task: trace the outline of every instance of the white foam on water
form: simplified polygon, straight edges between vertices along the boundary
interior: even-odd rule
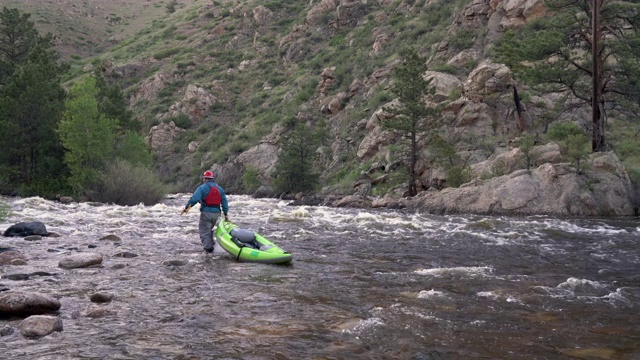
[[[409,309],[405,307],[401,307],[403,308],[400,308],[400,311],[405,314],[413,317],[428,320],[439,321],[443,320],[432,315],[423,313],[424,312],[414,309]]]
[[[378,215],[366,212],[360,212],[355,216],[354,221],[357,222],[375,222],[375,223],[379,222],[380,216],[381,215]]]
[[[462,267],[444,268],[422,269],[418,269],[413,272],[417,274],[436,277],[440,277],[450,275],[455,275],[469,277],[483,277],[487,276],[495,270],[489,266],[484,267]]]
[[[496,300],[499,298],[499,295],[493,292],[489,291],[482,291],[484,292],[479,292],[475,294],[479,297],[487,298],[491,299]]]
[[[447,296],[444,292],[431,289],[432,290],[423,290],[418,293],[418,298],[425,299],[448,298],[447,297]]]
[[[576,292],[575,291],[582,287],[589,287],[595,289],[606,289],[606,286],[596,281],[585,279],[581,279],[570,277],[565,282],[561,283],[556,287],[559,289],[563,289],[572,291]]]
[[[544,286],[535,287],[545,291],[550,296],[556,298],[561,298],[569,300],[575,299],[586,300],[598,300],[607,299],[613,296],[608,286],[599,282],[586,279],[580,279],[572,277],[554,287]]]
[[[384,322],[379,318],[369,318],[359,321],[352,329],[348,329],[342,330],[342,333],[358,335],[367,330],[374,327],[384,325]]]
[[[302,218],[306,218],[311,216],[310,212],[309,211],[306,207],[300,207],[298,208],[297,208],[293,211],[291,213],[292,216]]]
[[[602,298],[604,298],[610,300],[614,303],[620,302],[628,305],[632,305],[633,302],[629,299],[622,293],[623,289],[622,288],[618,288],[615,292],[610,293],[607,295]]]
[[[521,300],[516,298],[512,296],[510,296],[506,298],[506,302],[511,303],[515,303],[517,304],[524,305],[524,304]]]

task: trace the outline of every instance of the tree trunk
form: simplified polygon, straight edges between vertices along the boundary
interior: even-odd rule
[[[605,133],[604,126],[604,113],[599,106],[602,104],[602,92],[601,88],[602,80],[602,60],[600,50],[599,42],[601,35],[600,12],[601,0],[591,0],[592,22],[592,50],[593,63],[592,74],[592,101],[591,105],[592,109],[592,152],[606,151]]]
[[[416,169],[417,159],[417,136],[416,131],[413,131],[411,135],[411,145],[410,168],[410,177],[409,192],[409,196],[413,197],[413,196],[417,195],[416,181],[417,179]]]

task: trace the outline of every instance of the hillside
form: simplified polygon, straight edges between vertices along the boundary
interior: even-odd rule
[[[509,68],[490,59],[492,44],[506,32],[544,15],[543,1],[389,1],[323,0],[318,2],[296,1],[194,1],[179,1],[175,13],[166,12],[166,2],[108,1],[87,1],[78,6],[69,1],[29,1],[44,12],[32,11],[39,27],[60,31],[60,49],[74,59],[69,82],[89,72],[93,65],[100,66],[107,78],[123,87],[131,108],[143,124],[157,161],[157,170],[162,180],[174,184],[176,192],[190,190],[200,172],[212,168],[231,192],[253,192],[243,179],[249,169],[263,185],[269,185],[282,141],[292,123],[302,122],[317,128],[326,127],[328,136],[317,152],[317,168],[322,170],[323,195],[349,195],[363,176],[371,180],[373,194],[382,195],[394,192],[402,195],[402,178],[397,171],[402,162],[398,137],[382,128],[381,123],[388,116],[381,107],[394,99],[389,90],[394,68],[401,62],[401,52],[412,46],[428,60],[430,78],[437,91],[430,101],[443,107],[442,124],[435,132],[455,147],[455,166],[468,167],[475,179],[495,177],[522,168],[512,151],[514,143],[522,134],[542,136],[552,119],[555,96],[532,93],[515,79]],[[440,189],[453,183],[431,149],[426,146],[420,164],[420,190]],[[588,109],[579,108],[564,118],[588,127]],[[519,118],[513,102],[514,84],[518,87],[526,112]],[[628,134],[628,129],[612,130]]]
[[[16,8],[22,12],[31,14],[31,19],[42,34],[51,33],[57,37],[57,48],[64,58],[82,59],[102,53],[113,45],[149,26],[152,22],[167,14],[164,2],[145,0],[138,1],[124,0],[95,0],[87,1],[59,0],[3,0],[0,5],[9,8]]]

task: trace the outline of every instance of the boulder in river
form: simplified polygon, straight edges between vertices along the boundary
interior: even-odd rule
[[[90,301],[94,303],[107,303],[112,301],[114,297],[112,294],[102,292],[98,292],[93,294],[90,296]]]
[[[43,314],[57,311],[61,306],[60,302],[56,299],[51,297],[36,293],[16,292],[11,291],[0,294],[0,316],[11,316],[34,315]]]
[[[63,331],[63,326],[62,321],[59,317],[55,316],[38,315],[34,315],[27,318],[21,322],[19,326],[20,332],[23,336],[28,337],[42,337],[50,334],[55,331]]]
[[[36,221],[32,222],[22,222],[12,225],[2,234],[6,237],[24,237],[32,235],[48,236],[49,234],[44,223]]]
[[[80,253],[66,256],[59,261],[59,267],[67,269],[89,267],[89,266],[101,264],[103,260],[103,256],[98,253]]]

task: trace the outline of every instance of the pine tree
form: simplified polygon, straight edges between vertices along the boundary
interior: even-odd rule
[[[3,7],[0,17],[0,87],[6,83],[8,79],[19,65],[25,62],[31,51],[38,41],[39,36],[34,26],[33,22],[29,21],[30,14],[22,14],[16,9],[10,9]]]
[[[318,186],[319,182],[319,174],[314,168],[315,152],[320,143],[321,130],[313,131],[306,126],[298,123],[285,141],[278,159],[275,170],[276,177],[274,183],[276,190],[280,192],[294,192],[313,193]]]
[[[396,68],[394,74],[394,82],[392,86],[392,91],[397,97],[400,102],[396,105],[387,105],[387,109],[393,113],[393,117],[384,121],[382,126],[395,132],[409,143],[405,153],[405,162],[408,175],[409,173],[408,195],[414,197],[417,193],[417,185],[418,175],[416,169],[420,154],[421,142],[428,135],[428,131],[434,127],[434,122],[439,114],[438,108],[428,107],[425,103],[425,96],[432,94],[434,90],[429,81],[424,79],[423,75],[427,70],[426,61],[418,55],[415,49],[408,49],[403,64]]]
[[[94,75],[96,81],[96,85],[98,89],[98,99],[100,111],[108,117],[117,120],[120,133],[124,133],[130,130],[136,132],[141,130],[142,124],[134,118],[132,111],[127,108],[125,98],[119,85],[115,84],[109,85],[104,77],[100,66],[95,66]]]
[[[637,31],[640,23],[640,4],[634,1],[572,0],[549,0],[544,3],[551,9],[550,13],[520,29],[507,32],[495,49],[497,59],[511,67],[519,77],[534,89],[546,93],[571,93],[564,104],[566,110],[576,106],[575,99],[581,100],[581,106],[590,105],[592,110],[591,132],[592,152],[604,151],[608,149],[605,130],[605,123],[608,113],[624,115],[635,119],[640,109],[637,99],[640,94],[640,35]]]
[[[66,168],[62,162],[63,150],[55,130],[62,115],[65,93],[60,84],[60,78],[66,67],[59,62],[59,54],[53,50],[52,36],[39,37],[33,28],[33,24],[28,21],[29,15],[20,15],[18,11],[4,8],[0,16],[0,146],[0,191],[27,195],[48,195],[63,190]]]

